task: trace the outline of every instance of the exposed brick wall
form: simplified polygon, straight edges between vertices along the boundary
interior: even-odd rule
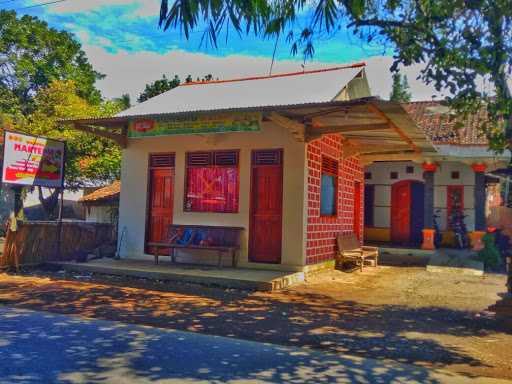
[[[340,232],[354,232],[354,182],[359,181],[361,186],[360,207],[360,225],[358,229],[361,240],[363,235],[364,200],[363,196],[364,190],[364,182],[363,169],[358,158],[353,156],[343,161],[343,148],[340,134],[331,134],[323,137],[308,144],[307,148],[308,186],[308,200],[306,238],[306,264],[313,264],[333,259],[336,251],[336,235]],[[337,216],[320,216],[320,187],[322,154],[339,160],[338,189]]]

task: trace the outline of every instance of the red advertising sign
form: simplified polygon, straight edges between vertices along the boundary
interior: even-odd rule
[[[65,143],[60,141],[8,131],[4,132],[4,154],[3,159],[2,182],[10,184],[23,185],[40,186],[54,188],[63,186],[64,171]]]

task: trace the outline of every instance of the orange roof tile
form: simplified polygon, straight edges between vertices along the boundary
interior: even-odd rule
[[[480,131],[480,127],[486,119],[486,111],[483,109],[479,112],[461,120],[449,112],[448,108],[438,101],[417,101],[419,102],[402,103],[403,107],[434,144],[473,145],[487,145],[488,141],[484,134]],[[462,123],[461,129],[455,126],[458,121]]]
[[[121,181],[116,181],[109,185],[108,185],[80,198],[79,201],[85,203],[89,203],[107,200],[118,198],[120,193],[121,185]]]

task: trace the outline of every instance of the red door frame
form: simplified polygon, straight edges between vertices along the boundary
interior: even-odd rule
[[[282,255],[282,230],[283,208],[283,149],[275,149],[273,150],[253,150],[251,158],[251,170],[250,193],[250,212],[248,256],[250,262],[258,262],[265,263],[280,264]],[[274,168],[279,167],[279,185],[273,185],[277,187],[275,195],[278,198],[280,214],[278,219],[279,225],[279,229],[271,233],[275,236],[276,244],[276,253],[274,259],[258,260],[254,254],[254,250],[256,246],[256,242],[259,237],[256,235],[257,228],[255,212],[256,207],[255,200],[256,199],[255,178],[257,170],[266,168],[269,169]],[[255,154],[259,151],[263,151],[267,152],[272,151],[279,152],[280,161],[278,165],[258,165],[254,164]]]
[[[391,229],[391,238],[392,242],[401,243],[406,243],[410,241],[410,221],[411,199],[411,188],[412,180],[403,180],[393,184],[391,188],[391,215],[390,219]]]
[[[173,219],[174,192],[175,166],[165,167],[152,167],[150,163],[148,165],[148,176],[147,191],[146,212],[145,235],[144,249],[146,253],[151,253],[151,250],[146,246],[147,242],[154,240],[151,233],[152,229],[151,225],[152,211],[152,200],[154,188],[153,182],[154,180],[154,175],[157,173],[167,173],[171,179],[170,184],[170,193],[168,197],[169,203],[169,220],[168,224],[172,224]],[[169,154],[173,156],[173,154]]]

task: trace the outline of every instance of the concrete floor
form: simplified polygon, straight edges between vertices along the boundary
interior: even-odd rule
[[[214,285],[231,288],[254,290],[270,291],[285,288],[304,281],[304,273],[237,268],[220,268],[208,266],[173,264],[168,261],[161,261],[156,266],[153,261],[147,260],[123,259],[116,260],[107,258],[92,260],[86,263],[66,262],[50,263],[68,271],[99,273],[113,275],[186,282],[208,285]]]

